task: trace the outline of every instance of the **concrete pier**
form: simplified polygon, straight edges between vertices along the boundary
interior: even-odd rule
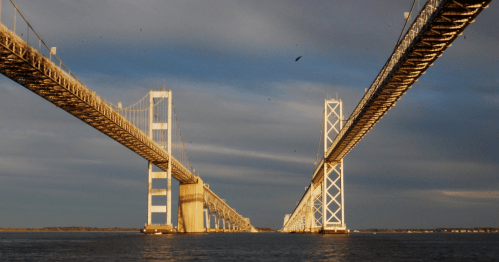
[[[203,217],[203,211],[204,207],[203,200],[203,196],[204,190],[203,185],[203,181],[198,176],[198,180],[197,184],[180,184],[179,190],[179,194],[178,221],[178,233],[201,233],[205,232]]]
[[[176,229],[174,229],[172,225],[147,225],[143,228],[145,229],[141,229],[141,233],[150,234],[172,234],[176,233]]]
[[[321,229],[319,233],[324,234],[350,234],[350,230],[346,229]]]

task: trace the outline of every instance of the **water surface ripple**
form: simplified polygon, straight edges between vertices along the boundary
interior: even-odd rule
[[[0,261],[161,261],[190,261],[194,260],[215,261],[386,261],[499,261],[499,234],[485,233],[474,234],[470,233],[393,234],[367,234],[355,233],[348,235],[324,235],[265,233],[246,233],[183,235],[143,235],[138,233],[94,232],[0,232]]]

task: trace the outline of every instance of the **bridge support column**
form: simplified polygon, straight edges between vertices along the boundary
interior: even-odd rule
[[[225,219],[224,217],[222,220],[222,229],[224,233],[228,230],[226,227],[227,221],[226,217]]]
[[[219,231],[219,220],[217,211],[213,212],[212,216],[214,217],[215,225],[215,232],[218,233]]]
[[[161,206],[152,206],[152,200],[153,196],[168,196],[167,192],[170,187],[170,183],[168,183],[168,189],[153,189],[152,187],[153,179],[167,179],[167,172],[153,172],[153,165],[152,161],[149,161],[148,166],[148,201],[147,218],[147,222],[144,228],[141,232],[146,234],[153,233],[161,233],[166,234],[174,232],[172,223],[167,220],[165,224],[152,224],[152,213],[166,213],[167,218],[169,214],[171,217],[171,207],[169,211],[167,206],[159,205]],[[167,199],[171,201],[170,198]]]
[[[314,214],[313,210],[307,210],[305,216],[305,227],[304,231],[307,232],[314,233],[315,225],[315,221]]]
[[[343,170],[343,158],[339,161],[330,161],[324,157],[322,184],[322,233],[343,234],[350,232],[346,228],[344,217],[344,186],[343,179],[344,175]],[[324,121],[324,156],[326,156],[329,144],[333,142],[333,140],[340,132],[343,127],[343,108],[341,100],[332,99],[328,100],[325,100]]]
[[[308,198],[309,196],[308,202],[308,206],[305,212],[305,221],[304,232],[307,232],[314,233],[315,227],[315,222],[314,205],[314,201],[313,197],[314,191],[314,185],[312,182],[309,189],[308,187]]]
[[[210,223],[209,208],[207,205],[206,207],[204,207],[203,211],[204,217],[204,221],[206,226],[205,228],[207,233],[209,233],[210,227]]]
[[[204,229],[203,220],[203,212],[204,208],[203,193],[204,195],[203,181],[198,177],[198,184],[180,184],[179,191],[178,225],[177,232],[182,233],[203,233]]]
[[[153,161],[148,161],[148,204],[147,223],[143,231],[145,233],[169,233],[173,232],[173,226],[171,220],[171,183],[172,161],[168,161],[168,167],[167,172],[153,172]],[[168,151],[169,159],[172,159],[172,94],[171,90],[167,91],[153,91],[151,90],[149,94],[149,99],[148,136],[155,141],[155,132],[157,134],[167,130],[167,139],[166,144],[160,145]],[[156,107],[156,123],[154,115],[155,99],[164,99],[168,99],[168,107],[166,110],[159,112]],[[166,223],[156,224],[152,224],[152,213],[165,213],[166,219]],[[153,179],[167,179],[167,189],[153,189]],[[166,205],[153,206],[153,196],[166,196]],[[167,124],[163,122],[167,120]]]

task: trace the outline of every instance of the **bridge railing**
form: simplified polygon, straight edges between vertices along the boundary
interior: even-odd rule
[[[4,54],[0,58],[0,72],[33,92],[97,129],[148,160],[154,161],[159,168],[166,170],[169,159],[168,153],[141,130],[111,107],[107,102],[63,69],[26,42],[19,36],[2,24],[0,24],[0,48]],[[176,158],[172,158],[172,171],[175,178],[184,183],[196,183],[197,177],[180,163]]]
[[[390,94],[394,101],[385,101],[385,106],[389,107],[381,113],[380,117],[373,122],[376,123],[382,116],[405,92],[424,72],[452,42],[465,27],[485,8],[491,0],[484,0],[483,2],[475,1],[476,4],[460,4],[468,1],[429,0],[425,5],[408,30],[401,41],[397,45],[394,51],[361,100],[358,105],[345,124],[340,133],[328,149],[326,158],[337,161],[344,157],[351,149],[354,145],[345,146],[342,150],[335,152],[333,157],[331,154],[345,138],[345,134],[349,132],[356,125],[360,115],[366,111],[367,107],[372,105],[374,100],[395,77],[399,77],[397,84],[397,94]],[[455,28],[449,28],[454,32],[449,32],[450,35],[435,35],[434,37],[439,43],[434,43],[435,40],[428,40],[427,44],[431,51],[423,55],[413,64],[418,64],[409,71],[400,70],[401,65],[410,64],[408,57],[415,55],[413,48],[418,44],[424,42],[422,37],[429,32],[430,23],[438,19],[446,19],[453,23]],[[444,6],[452,5],[461,5],[462,10],[456,11],[446,7],[447,16],[453,16],[460,17],[450,19],[441,14]]]
[[[438,10],[441,8],[442,4],[446,2],[445,0],[430,0],[425,5],[420,13],[406,33],[400,44],[398,44],[393,53],[365,94],[353,112],[336,138],[328,149],[326,156],[328,158],[332,151],[341,140],[345,134],[355,123],[355,121],[364,109],[366,105],[380,89],[382,85],[399,63],[402,57],[410,47],[416,37],[421,30]]]
[[[63,70],[77,81],[82,84],[83,84],[76,75],[74,75],[71,71],[62,61],[56,54],[56,47],[49,47],[36,31],[31,25],[13,1],[14,0],[10,0],[11,3],[14,9],[13,18],[13,26],[12,31],[15,33],[29,45],[35,49],[42,54],[48,54],[45,56],[48,56],[50,61],[52,61],[52,57],[57,61],[61,70]],[[22,18],[26,25],[26,37],[22,32],[20,36],[17,33],[18,28],[21,28],[18,24],[17,17],[17,13]],[[36,36],[38,46],[30,44],[30,31]],[[1,5],[2,1],[0,0],[0,14],[2,10]],[[20,30],[24,31],[24,29],[19,29]]]

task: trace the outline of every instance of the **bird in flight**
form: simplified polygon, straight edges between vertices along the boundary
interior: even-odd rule
[[[303,56],[300,56],[296,58],[295,61],[296,62]]]

